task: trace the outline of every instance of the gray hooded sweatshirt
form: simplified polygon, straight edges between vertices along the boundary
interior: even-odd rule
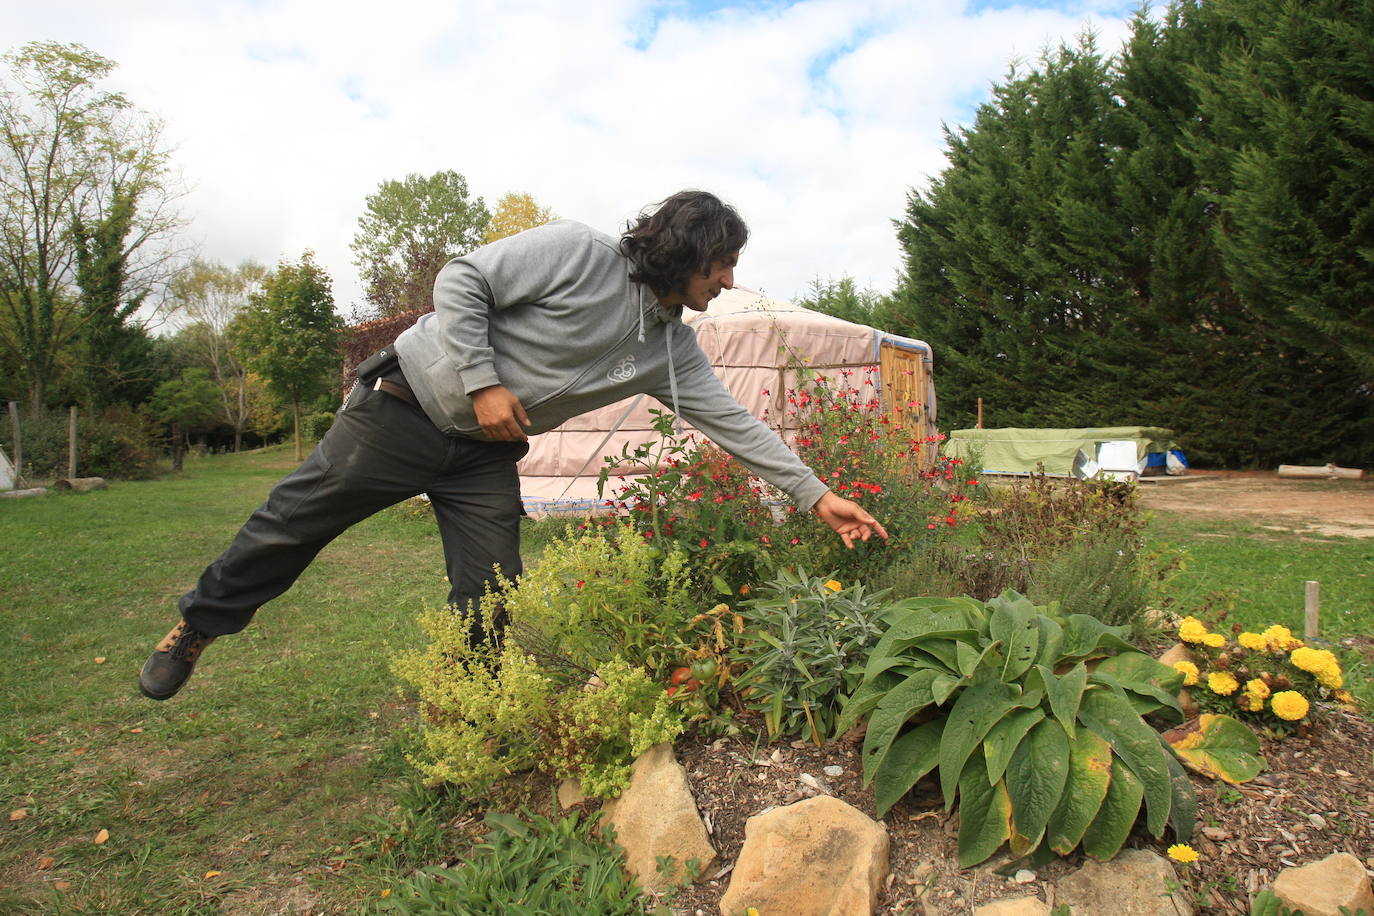
[[[506,238],[449,261],[439,273],[434,290],[435,309],[398,337],[396,347],[404,374],[426,414],[445,434],[487,439],[476,420],[471,394],[500,383],[517,395],[532,424],[525,430],[531,435],[549,431],[573,417],[643,392],[675,408],[710,440],[741,460],[751,471],[786,492],[801,509],[810,509],[827,489],[773,431],[733,399],[713,371],[692,330],[680,322],[681,307],[666,310],[646,286],[629,280],[630,265],[614,238],[571,220],[561,220]]]

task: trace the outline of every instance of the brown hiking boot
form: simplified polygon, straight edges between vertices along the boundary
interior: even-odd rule
[[[183,620],[176,625],[158,645],[143,667],[139,680],[140,691],[146,696],[155,700],[165,700],[177,693],[191,675],[200,654],[216,637],[206,635],[194,629]]]

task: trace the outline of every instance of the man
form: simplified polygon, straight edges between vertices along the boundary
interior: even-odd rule
[[[498,569],[511,580],[520,575],[519,525],[522,509],[516,463],[528,451],[527,439],[588,411],[643,392],[654,396],[834,530],[847,545],[888,533],[864,509],[832,493],[765,424],[753,417],[726,392],[680,314],[683,307],[703,312],[722,289],[728,289],[748,230],[734,209],[704,191],[683,191],[631,222],[619,241],[573,221],[558,221],[488,245],[446,264],[435,282],[435,309],[398,337],[392,358],[359,372],[364,383],[351,393],[333,426],[307,461],[280,482],[178,606],[184,619],[160,642],[141,671],[140,690],[151,699],[168,699],[188,680],[204,647],[217,637],[242,630],[260,606],[286,590],[328,542],[358,521],[418,493],[427,492],[439,523],[455,611],[471,615],[474,638],[486,639],[475,606]]]

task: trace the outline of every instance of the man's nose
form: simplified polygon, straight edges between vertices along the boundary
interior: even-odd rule
[[[726,267],[721,272],[718,277],[720,285],[725,289],[733,289],[734,281],[733,267]]]

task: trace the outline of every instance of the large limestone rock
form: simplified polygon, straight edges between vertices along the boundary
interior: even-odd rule
[[[1182,887],[1171,865],[1162,857],[1148,850],[1133,849],[1124,851],[1107,863],[1089,862],[1056,883],[1056,905],[1068,903],[1075,914],[1111,914],[1115,916],[1192,916],[1193,908],[1187,892]]]
[[[1037,897],[1029,896],[1025,897],[1003,899],[974,909],[974,916],[1050,916],[1051,911],[1048,905]]]
[[[1353,914],[1361,908],[1374,914],[1374,894],[1371,890],[1370,881],[1360,860],[1347,852],[1336,852],[1319,861],[1305,866],[1285,868],[1276,879],[1272,890],[1289,909],[1301,909],[1306,916],[1338,916],[1344,906]]]
[[[730,885],[720,902],[722,916],[737,916],[752,907],[762,914],[787,914],[791,916],[871,916],[888,866],[889,839],[886,827],[841,800],[822,795],[753,816],[746,823],[744,845],[732,873]]]
[[[694,863],[697,876],[706,874],[717,858],[690,791],[685,770],[674,757],[671,744],[656,745],[635,761],[630,785],[620,797],[606,805],[604,820],[615,828],[617,842],[624,851],[628,869],[647,891],[663,892],[690,879],[688,863]],[[669,874],[659,868],[659,859],[670,856],[674,865]]]
[[[1171,667],[1177,662],[1186,661],[1196,664],[1197,660],[1185,644],[1180,642],[1175,644],[1158,658],[1158,662]],[[1182,688],[1178,694],[1178,698],[1185,720],[1193,718],[1200,714],[1200,709],[1197,703],[1191,696],[1188,688]]]

